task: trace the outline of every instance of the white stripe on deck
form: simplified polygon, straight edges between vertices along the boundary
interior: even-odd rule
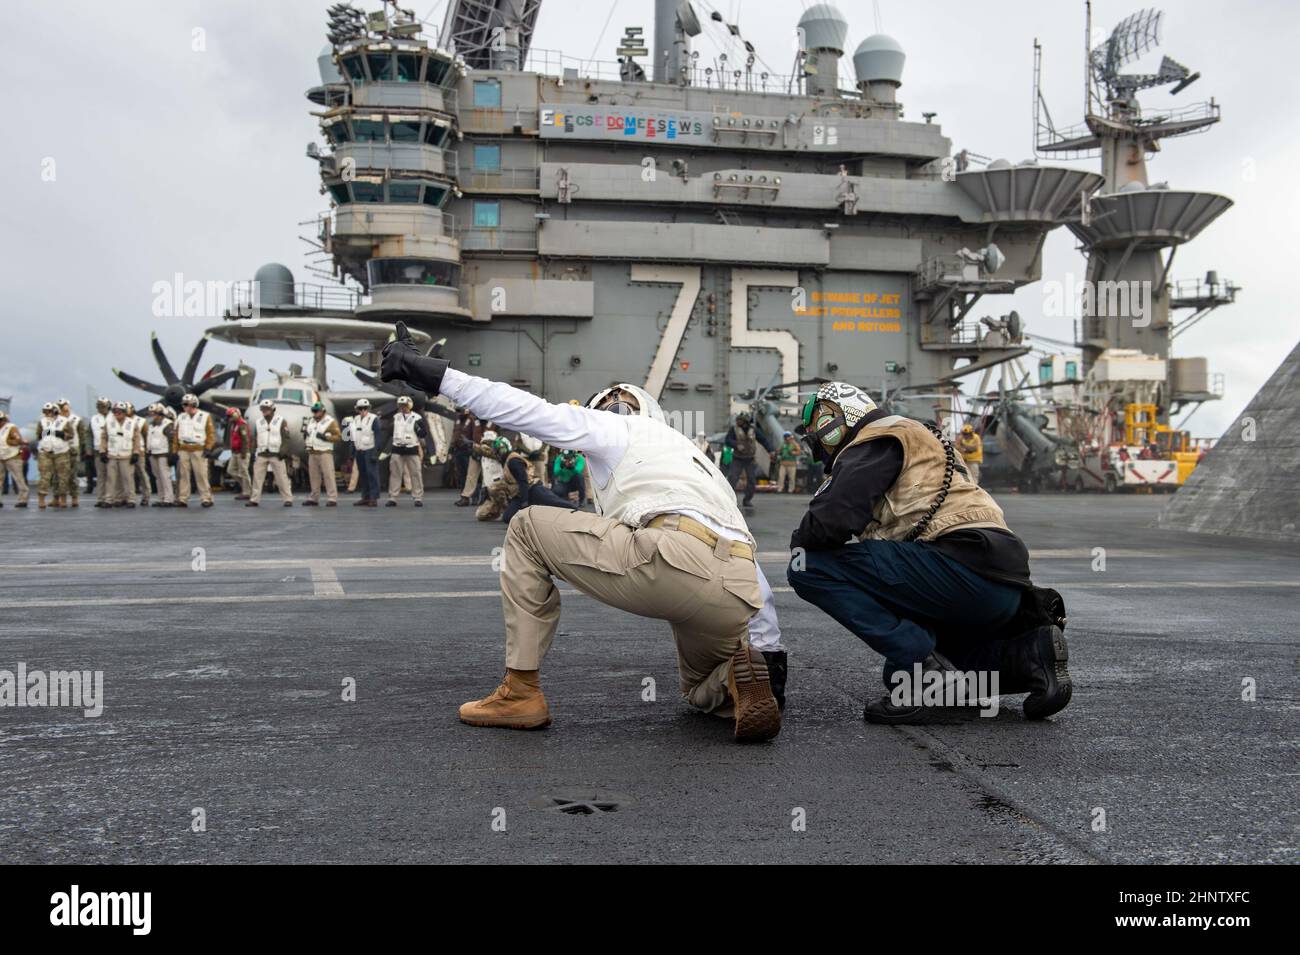
[[[313,593],[275,594],[168,597],[164,596],[0,599],[0,609],[19,609],[93,606],[98,607],[141,606],[165,604],[205,604],[292,603],[318,600],[322,597],[333,600],[353,601],[473,598],[500,598],[500,589],[358,593],[345,593],[335,577],[331,585],[333,589]],[[1124,590],[1240,589],[1259,588],[1300,588],[1300,580],[1248,580],[1244,581],[1181,581],[1066,583],[1058,583],[1056,587],[1068,593],[1103,589]],[[792,593],[792,587],[774,586],[773,593]],[[563,597],[585,596],[576,591],[561,590]]]
[[[309,566],[312,577],[314,596],[343,597],[344,592],[333,567],[328,561],[310,561]]]
[[[487,566],[499,558],[487,553],[478,554],[365,557],[341,557],[318,560],[303,557],[221,560],[208,557],[205,569],[210,572],[231,572],[308,567],[326,565],[335,569],[354,567]],[[89,573],[113,572],[132,573],[191,573],[191,557],[187,555],[171,561],[133,562],[84,562],[0,563],[0,573],[32,572]],[[1030,557],[1035,560],[1062,559],[1091,560],[1094,556],[1090,548],[1031,550]],[[1168,552],[1115,549],[1107,549],[1107,559],[1170,557]],[[788,551],[763,551],[758,554],[759,561],[766,563],[787,563],[790,557]]]

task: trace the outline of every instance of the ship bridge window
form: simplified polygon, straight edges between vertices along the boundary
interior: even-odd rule
[[[351,183],[353,197],[355,202],[383,202],[383,190],[381,184],[358,182]]]
[[[347,76],[355,83],[362,83],[366,80],[362,58],[355,54],[344,57],[342,61],[343,69]]]
[[[397,80],[401,82],[418,82],[421,65],[419,57],[413,54],[398,54],[397,59]]]
[[[270,400],[274,401],[277,397],[277,389],[271,388],[261,390],[257,395],[254,401],[259,403],[264,400]]]
[[[500,203],[496,201],[474,201],[473,206],[473,225],[477,228],[498,228],[500,224]]]
[[[475,170],[486,172],[499,172],[501,167],[501,146],[496,144],[475,144],[473,153]]]
[[[429,57],[425,82],[434,85],[442,85],[447,76],[448,68],[448,63],[444,60],[438,57]]]
[[[357,142],[384,142],[386,137],[384,123],[373,120],[353,120],[353,127],[354,135]]]
[[[418,203],[421,183],[417,181],[391,181],[388,186],[388,198],[391,203]]]
[[[501,104],[501,89],[500,82],[496,80],[476,80],[473,84],[473,103],[475,107],[490,108],[499,108]]]
[[[420,143],[420,122],[400,121],[391,124],[391,138],[393,143]]]
[[[455,287],[459,284],[460,266],[455,263],[424,259],[373,259],[366,263],[370,285],[415,285]]]
[[[434,183],[427,183],[425,189],[423,202],[428,205],[437,207],[441,206],[448,193],[447,187]]]
[[[329,186],[329,191],[336,204],[342,205],[349,202],[350,198],[346,184],[336,184]]]
[[[371,78],[375,81],[390,81],[394,78],[393,57],[389,54],[368,54],[367,59]]]
[[[449,127],[445,125],[437,123],[428,123],[425,127],[424,137],[423,141],[427,144],[440,147],[446,140]]]
[[[329,125],[324,128],[324,133],[328,140],[335,145],[347,143],[351,141],[351,133],[346,122],[337,122]]]
[[[300,389],[292,389],[286,388],[281,390],[281,400],[285,403],[300,405],[304,405],[304,392]]]

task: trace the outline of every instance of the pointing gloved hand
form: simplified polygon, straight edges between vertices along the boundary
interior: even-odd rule
[[[386,344],[383,350],[380,377],[383,381],[401,380],[424,392],[430,397],[438,395],[442,379],[449,364],[449,360],[423,356],[416,347],[404,322],[398,320],[394,339]]]

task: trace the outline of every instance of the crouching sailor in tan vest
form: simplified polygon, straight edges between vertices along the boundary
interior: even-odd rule
[[[948,440],[929,425],[881,411],[863,391],[843,382],[825,384],[806,402],[800,432],[827,474],[792,538],[788,580],[798,596],[818,606],[884,657],[887,695],[866,705],[864,719],[878,723],[927,722],[955,700],[978,704],[981,696],[1026,692],[1025,717],[1040,719],[1064,709],[1072,696],[1064,634],[1064,608],[1058,593],[1031,585],[1027,548],[1006,526],[1002,511],[989,494],[971,481]],[[924,694],[935,686],[946,692]]]
[[[404,324],[398,322],[396,338],[384,348],[382,379],[405,381],[432,397],[440,394],[505,428],[521,430],[560,449],[583,449],[587,458],[598,515],[559,507],[523,507],[508,524],[502,559],[501,584],[506,633],[506,677],[494,693],[460,707],[460,719],[470,725],[530,729],[548,725],[551,717],[539,683],[539,668],[556,632],[561,610],[556,578],[603,603],[634,614],[669,621],[676,642],[682,695],[694,707],[732,717],[737,740],[766,740],[778,735],[781,718],[764,655],[746,639],[751,620],[772,598],[754,558],[755,545],[726,480],[689,440],[665,424],[663,412],[649,393],[628,384],[597,393],[585,406],[553,404],[505,384],[469,376],[449,368],[446,360],[422,356],[411,343]]]

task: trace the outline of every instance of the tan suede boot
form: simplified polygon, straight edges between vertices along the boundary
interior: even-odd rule
[[[779,734],[781,726],[781,711],[772,692],[766,661],[761,652],[751,648],[745,641],[733,656],[731,669],[728,675],[728,687],[734,704],[735,738],[741,742],[757,742],[771,739]]]
[[[47,508],[46,499],[46,495],[42,494],[38,494],[38,508],[43,510]]]
[[[540,729],[550,724],[549,710],[540,688],[539,670],[527,671],[508,669],[501,685],[491,694],[480,700],[468,702],[460,707],[459,716],[462,722],[476,726],[521,729]]]

